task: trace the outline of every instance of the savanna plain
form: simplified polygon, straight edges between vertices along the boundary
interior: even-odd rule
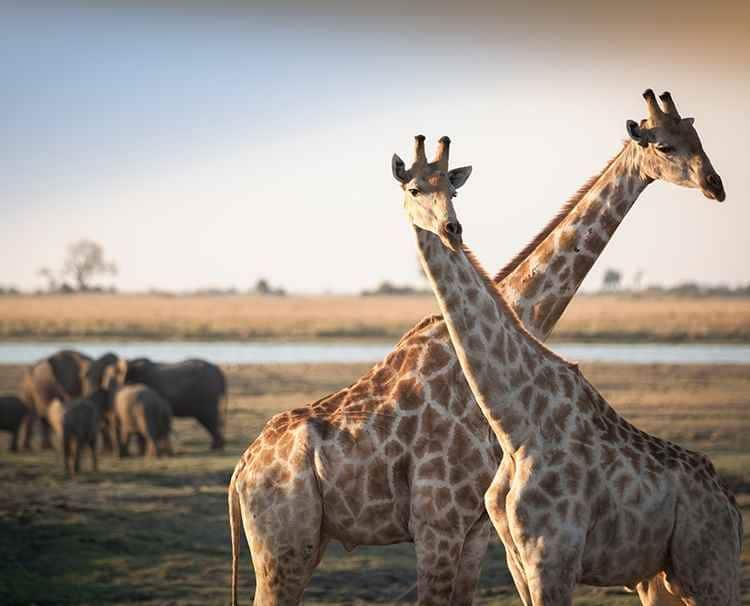
[[[55,453],[37,451],[12,455],[0,447],[0,605],[39,604],[228,604],[230,597],[230,551],[225,490],[235,461],[273,413],[308,403],[355,380],[369,365],[353,364],[225,366],[230,392],[227,445],[221,455],[207,451],[208,437],[192,420],[175,420],[175,456],[159,459],[101,457],[99,473],[84,473],[73,481],[64,481],[61,461]],[[743,604],[750,605],[750,546],[746,530],[750,528],[750,367],[739,365],[628,365],[586,364],[581,368],[625,417],[647,431],[709,454],[723,477],[735,490],[745,518]],[[331,544],[304,597],[309,604],[391,603],[415,601],[415,558],[412,544],[360,548],[348,554],[339,545]],[[494,540],[484,562],[477,602],[481,604],[520,604],[505,565],[502,545]],[[620,589],[580,588],[575,604],[636,605],[638,598]],[[240,575],[241,603],[250,604],[254,581],[248,553],[243,543]],[[0,392],[14,391],[24,368],[20,365],[0,366]]]
[[[424,316],[438,311],[434,297],[430,293],[425,295],[394,296],[254,296],[250,295],[204,296],[178,296],[126,294],[26,295],[0,297],[0,340],[64,339],[182,339],[205,340],[280,339],[396,339]],[[553,339],[588,341],[646,341],[683,342],[687,341],[750,342],[750,297],[597,294],[591,295],[579,294],[571,303],[553,333]]]

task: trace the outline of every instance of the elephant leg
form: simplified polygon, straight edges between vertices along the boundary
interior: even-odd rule
[[[11,438],[10,449],[11,452],[17,452],[18,450],[19,434],[21,430],[20,424],[12,434]]]
[[[63,460],[65,475],[67,478],[71,478],[73,474],[72,463],[73,451],[72,453],[73,447],[71,437],[64,432],[62,442],[62,446]]]
[[[51,426],[49,422],[46,418],[40,418],[41,423],[42,443],[42,449],[49,450],[53,448],[51,437],[52,431]]]
[[[119,458],[123,458],[128,456],[128,437],[122,424],[118,419],[115,423],[115,430],[118,448],[118,454]]]
[[[142,457],[146,454],[147,448],[147,442],[151,441],[149,437],[148,441],[142,434],[136,434],[136,438],[138,445],[138,455]]]
[[[205,414],[197,418],[198,422],[208,431],[212,438],[211,449],[214,450],[222,449],[224,446],[224,439],[220,429],[218,409],[218,404],[213,413]]]
[[[97,439],[95,435],[89,443],[89,447],[91,452],[92,464],[92,468],[94,472],[98,472],[97,448]]]
[[[75,458],[74,469],[76,474],[80,474],[80,469],[83,447],[84,445],[80,439],[76,438],[75,441],[75,450],[74,448]]]
[[[36,415],[32,410],[25,417],[22,422],[22,448],[25,450],[31,450],[32,448],[33,429],[36,421]]]
[[[143,440],[147,446],[146,453],[148,457],[158,457],[162,454],[156,440],[150,435],[147,440]]]

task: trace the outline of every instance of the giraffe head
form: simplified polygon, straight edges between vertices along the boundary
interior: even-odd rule
[[[721,178],[717,174],[703,148],[699,137],[693,125],[694,118],[681,118],[669,91],[659,96],[662,106],[657,101],[653,90],[649,89],[642,93],[648,108],[648,118],[643,120],[639,124],[632,120],[628,120],[626,125],[629,136],[641,146],[642,161],[641,166],[646,175],[653,179],[661,179],[678,185],[700,189],[706,197],[720,201],[725,200],[725,192]]]
[[[437,154],[434,162],[427,162],[425,152],[425,137],[418,134],[415,138],[415,158],[411,167],[407,170],[403,161],[398,155],[394,154],[392,160],[392,170],[394,178],[400,183],[404,193],[404,206],[410,219],[415,226],[437,234],[445,245],[455,252],[460,248],[462,241],[462,228],[456,217],[452,202],[457,190],[465,183],[471,173],[471,166],[448,170],[450,138],[444,136],[440,140]]]

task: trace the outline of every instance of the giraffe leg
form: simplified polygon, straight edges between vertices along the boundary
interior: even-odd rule
[[[505,503],[510,487],[511,474],[513,467],[512,460],[508,457],[504,457],[496,474],[485,495],[485,507],[492,523],[505,548],[507,565],[512,577],[517,591],[524,606],[530,606],[532,602],[528,584],[518,549],[515,544],[509,527]]]
[[[453,606],[472,605],[481,570],[481,563],[486,553],[491,533],[491,526],[485,513],[475,523],[464,540],[463,547],[461,553],[458,572],[454,584],[451,601]]]
[[[294,487],[258,484],[250,491],[239,490],[241,515],[246,537],[249,545],[256,579],[256,589],[254,601],[255,606],[289,606],[299,604],[303,592],[323,554],[327,541],[322,532],[322,501],[316,489],[314,477],[310,474],[304,482],[295,482]]]
[[[703,516],[703,510],[678,503],[675,527],[670,547],[671,567],[665,576],[667,588],[673,593],[680,595],[687,606],[739,606],[741,601],[740,593],[741,521],[737,509],[716,499],[711,503],[707,498],[703,506],[714,508],[714,516]]]
[[[431,605],[450,604],[454,585],[458,571],[463,537],[457,537],[455,531],[448,528],[441,528],[428,524],[422,524],[417,529],[414,540],[417,559],[417,575],[418,605]]]
[[[535,606],[572,606],[572,602],[575,580],[566,567],[542,565],[526,571],[531,602]]]
[[[662,572],[649,579],[638,584],[636,588],[642,605],[645,606],[684,606],[685,604],[681,597],[671,592],[665,581],[665,573]]]

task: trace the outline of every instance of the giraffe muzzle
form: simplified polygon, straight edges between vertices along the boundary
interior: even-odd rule
[[[448,221],[443,224],[440,236],[446,246],[455,252],[462,246],[462,225],[457,221]]]
[[[722,180],[718,174],[714,173],[711,173],[705,177],[704,195],[720,202],[724,202],[726,195]]]

